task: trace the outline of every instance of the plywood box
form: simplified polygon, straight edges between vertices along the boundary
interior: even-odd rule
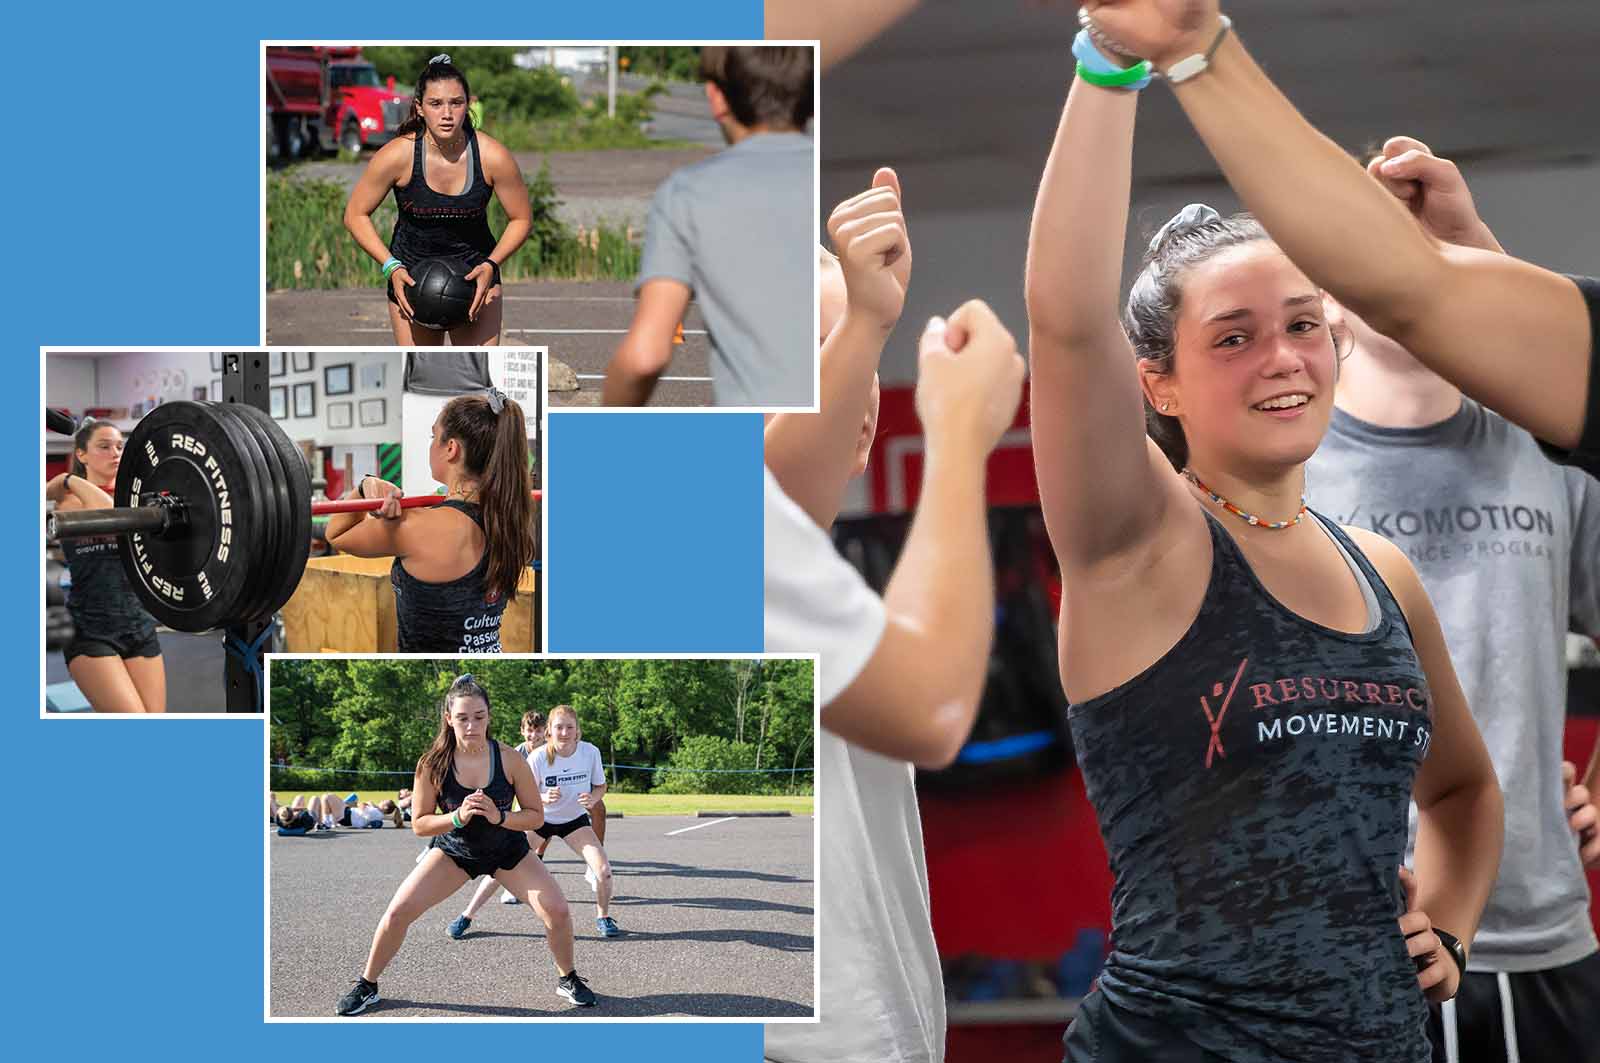
[[[394,558],[359,558],[346,555],[310,559],[294,596],[282,608],[288,652],[394,652],[398,649],[395,601],[389,575]],[[532,638],[536,575],[525,569],[516,599],[508,605],[502,621],[501,640],[503,652],[533,652]]]

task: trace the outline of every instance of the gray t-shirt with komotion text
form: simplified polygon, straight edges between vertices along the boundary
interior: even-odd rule
[[[654,279],[671,279],[690,287],[704,317],[711,345],[713,389],[718,406],[811,406],[814,400],[817,356],[814,291],[815,247],[815,143],[801,133],[755,133],[714,156],[676,171],[657,189],[647,217],[645,241],[637,286]]]
[[[1460,411],[1443,422],[1422,428],[1375,427],[1335,408],[1329,434],[1306,468],[1309,503],[1344,524],[1369,528],[1391,539],[1414,563],[1438,613],[1461,685],[1490,753],[1505,796],[1505,844],[1499,874],[1476,935],[1470,966],[1478,970],[1541,971],[1574,962],[1596,951],[1586,879],[1562,806],[1561,760],[1567,688],[1565,631],[1600,634],[1600,483],[1583,472],[1548,462],[1530,434],[1465,398]]]

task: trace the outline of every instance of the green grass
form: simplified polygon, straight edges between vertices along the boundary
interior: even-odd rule
[[[650,139],[637,124],[620,118],[592,117],[584,114],[551,119],[507,118],[486,123],[485,131],[513,151],[559,151],[564,152],[621,149],[670,149],[696,146],[691,141]]]
[[[362,287],[381,288],[383,278],[377,264],[358,245],[341,223],[347,194],[342,183],[317,179],[299,180],[287,172],[269,175],[267,189],[267,285],[270,290]],[[631,280],[637,275],[643,234],[604,223],[589,231],[568,229],[553,213],[559,204],[545,169],[530,182],[536,219],[529,239],[501,268],[504,282],[529,279]],[[394,227],[395,209],[392,198],[386,198],[372,217],[379,233],[387,237]],[[490,201],[489,226],[496,233],[503,231],[507,219],[498,201]]]
[[[787,811],[794,815],[813,815],[814,799],[809,795],[783,796],[711,795],[665,795],[614,793],[606,797],[607,810],[621,812],[626,816],[672,816],[691,815],[701,811]],[[359,798],[375,804],[394,797],[396,790],[357,790]],[[279,791],[278,800],[286,804],[292,801],[297,792]],[[351,791],[335,788],[331,791],[344,797]]]

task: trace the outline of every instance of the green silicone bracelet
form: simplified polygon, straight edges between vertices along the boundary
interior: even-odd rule
[[[398,269],[403,267],[403,263],[396,261],[391,264],[384,267],[383,272],[384,279],[388,280],[393,272]]]
[[[1078,78],[1097,87],[1112,88],[1124,88],[1150,76],[1151,64],[1147,61],[1142,61],[1118,73],[1104,74],[1092,72],[1079,60],[1076,71]]]
[[[457,812],[452,812],[452,821],[457,829],[464,829],[464,825]]]

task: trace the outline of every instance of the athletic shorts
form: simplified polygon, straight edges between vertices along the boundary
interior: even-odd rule
[[[1574,963],[1541,971],[1502,974],[1467,972],[1449,1013],[1438,1006],[1431,1006],[1428,1027],[1435,1063],[1503,1063],[1508,1060],[1594,1062],[1600,1059],[1600,1038],[1594,1016],[1600,997],[1600,951]],[[1451,1027],[1458,1053],[1452,1058],[1447,1051],[1446,1027]],[[1512,1041],[1518,1047],[1515,1056],[1507,1050]]]
[[[1227,1057],[1205,1050],[1165,1023],[1112,1006],[1097,989],[1084,997],[1064,1039],[1065,1050],[1064,1063],[1225,1063]]]
[[[510,836],[498,851],[481,857],[477,854],[461,855],[451,852],[439,843],[442,835],[434,838],[429,847],[440,849],[472,879],[484,875],[491,875],[498,870],[509,870],[515,867],[531,850],[523,831],[507,831]]]
[[[295,811],[287,828],[280,829],[304,829],[309,830],[315,826],[315,822],[310,812],[304,809]]]
[[[547,840],[553,838],[564,838],[575,831],[592,825],[588,813],[584,813],[575,819],[564,823],[554,824],[547,822],[542,826],[536,829],[536,833],[542,838]]]
[[[76,657],[115,657],[123,659],[160,657],[162,651],[158,635],[153,631],[147,636],[137,632],[121,635],[108,635],[94,636],[78,633],[62,651],[65,662],[69,664]]]

